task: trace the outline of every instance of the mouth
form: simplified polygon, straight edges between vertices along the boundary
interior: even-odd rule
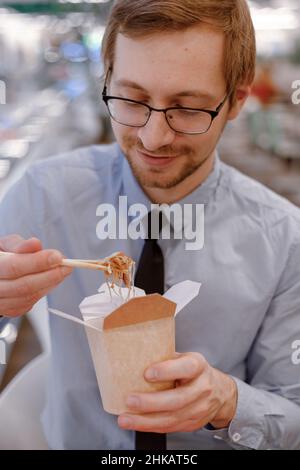
[[[152,166],[161,167],[167,166],[175,162],[175,160],[179,157],[175,156],[153,156],[137,150],[138,155],[140,159],[141,159],[147,164]]]

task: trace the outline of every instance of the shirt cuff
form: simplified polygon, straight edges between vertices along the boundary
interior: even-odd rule
[[[257,450],[261,448],[261,446],[265,439],[265,418],[264,411],[266,411],[262,406],[261,401],[257,395],[259,391],[242,381],[234,377],[231,377],[235,380],[238,390],[238,397],[236,413],[228,429],[228,437],[232,445],[236,448],[244,447],[245,448]]]
[[[231,447],[238,450],[249,449],[257,450],[262,449],[268,449],[268,438],[266,434],[266,416],[271,415],[283,416],[279,410],[272,405],[271,401],[264,396],[261,391],[234,377],[231,378],[236,382],[238,390],[238,397],[236,413],[228,429],[223,429],[211,431],[216,439],[221,439],[228,443]]]
[[[263,404],[260,395],[260,391],[240,380],[234,377],[231,378],[236,382],[238,390],[238,397],[236,413],[228,428],[226,429],[214,429],[209,425],[204,428],[205,432],[211,433],[215,439],[219,439],[225,441],[231,448],[239,450],[248,449],[252,449],[257,450],[265,447],[265,416],[268,412],[272,413],[272,410],[268,410],[268,405],[263,399]]]

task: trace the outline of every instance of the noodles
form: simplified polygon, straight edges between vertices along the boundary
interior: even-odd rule
[[[111,289],[119,296],[124,300],[130,298],[132,291],[134,295],[134,276],[135,264],[133,260],[122,252],[118,252],[104,259],[102,264],[107,267],[105,274],[106,279],[109,289]],[[122,293],[122,288],[123,284],[128,290],[127,298],[125,299]]]

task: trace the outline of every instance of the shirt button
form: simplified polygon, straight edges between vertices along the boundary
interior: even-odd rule
[[[239,433],[235,433],[232,437],[233,442],[237,442],[236,443],[240,441],[241,439],[241,435]]]

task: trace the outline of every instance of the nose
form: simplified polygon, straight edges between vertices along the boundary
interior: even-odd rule
[[[154,152],[160,148],[168,145],[172,144],[175,138],[176,134],[169,126],[166,120],[164,113],[160,112],[153,111],[148,122],[144,127],[140,128],[138,132],[138,136],[142,142],[145,149]]]

